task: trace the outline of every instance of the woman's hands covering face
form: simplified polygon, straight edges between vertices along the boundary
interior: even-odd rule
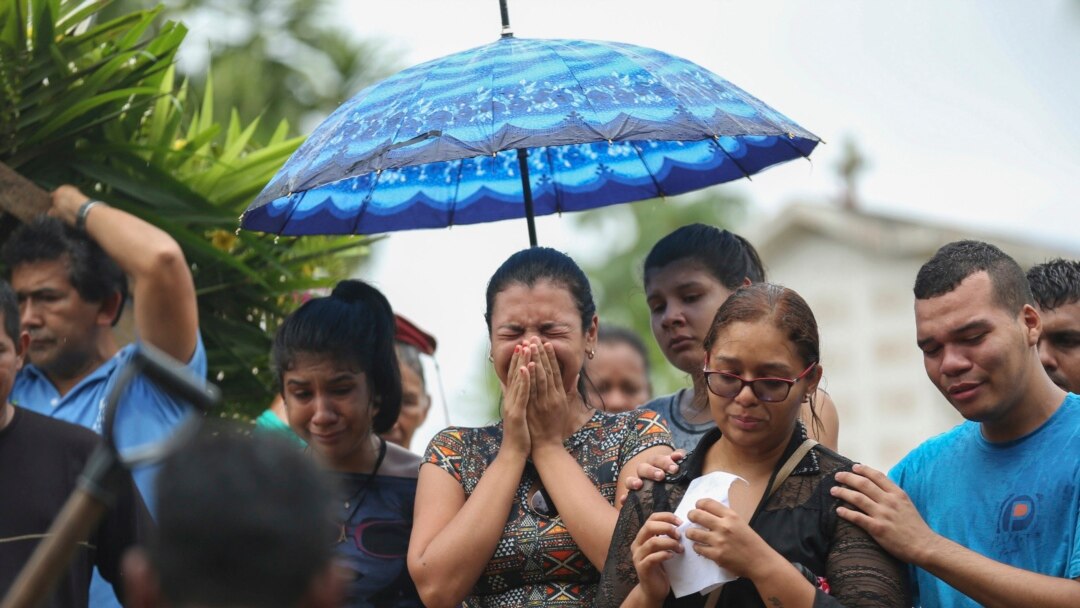
[[[562,435],[568,410],[568,401],[554,347],[549,343],[542,343],[538,337],[532,337],[526,344],[531,356],[530,367],[530,386],[528,412],[528,424],[530,437],[533,445],[554,443],[561,446],[564,439]]]
[[[527,417],[528,404],[530,396],[533,373],[530,369],[531,351],[523,346],[518,344],[513,353],[507,374],[507,383],[502,386],[504,397],[504,408],[503,415],[504,433],[500,451],[506,450],[525,455],[530,453],[531,443]]]
[[[521,450],[528,454],[536,445],[562,444],[569,406],[569,400],[563,381],[561,369],[552,344],[543,342],[536,336],[515,346],[507,373],[507,383],[502,386],[504,397],[504,433],[503,446],[508,449]]]

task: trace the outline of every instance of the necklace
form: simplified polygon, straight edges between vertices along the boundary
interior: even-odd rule
[[[356,502],[347,516],[339,524],[339,536],[334,544],[339,544],[347,540],[346,525],[356,514],[366,499],[370,492],[367,491],[375,478],[383,462],[387,449],[386,441],[379,436],[379,453],[371,474],[349,498],[344,501],[344,509],[350,509],[350,504],[354,499]]]

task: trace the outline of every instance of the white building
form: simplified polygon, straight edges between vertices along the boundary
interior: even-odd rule
[[[840,416],[839,451],[846,456],[885,470],[923,440],[951,428],[962,420],[926,377],[915,336],[912,287],[918,269],[943,244],[968,237],[993,243],[1015,258],[1024,269],[1054,257],[1078,257],[1078,253],[1050,249],[1028,242],[828,206],[793,205],[770,222],[746,233],[764,260],[769,280],[794,288],[808,301],[818,320],[822,342],[823,386],[836,401]]]

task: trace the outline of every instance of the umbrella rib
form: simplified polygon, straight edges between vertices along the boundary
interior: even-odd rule
[[[657,193],[661,197],[665,197],[666,195],[655,175],[653,174],[646,161],[643,154],[634,141],[627,141],[635,152],[642,164],[646,173],[650,178],[653,183]]]
[[[495,89],[496,77],[495,75],[497,62],[493,61],[490,64],[490,112],[491,116],[490,131],[488,135],[488,140],[494,143],[496,129],[495,125],[496,121],[496,87]],[[494,158],[494,153],[492,155]]]
[[[567,72],[576,84],[589,108],[590,112],[595,115],[599,114],[593,105],[582,85],[580,80],[562,56],[552,48],[548,48],[552,55],[556,57],[560,63],[564,66]],[[604,140],[609,140],[604,135],[583,119],[582,118],[581,123],[590,129],[597,137],[597,141]],[[544,41],[545,46],[548,47],[552,41]],[[584,144],[590,142],[580,142]]]
[[[374,192],[380,180],[382,171],[374,171],[375,175],[372,181],[371,187],[369,189],[356,214],[355,220],[351,228],[350,234],[356,234],[362,219],[365,214],[371,200],[373,198]]]
[[[713,137],[713,140],[716,147],[720,149],[725,155],[729,159],[733,162],[747,180],[752,181],[750,173],[720,144],[718,138]]]
[[[785,136],[777,136],[786,144],[798,154],[812,164],[814,162],[810,159],[809,154],[804,153],[797,147],[792,144],[789,137]],[[823,143],[819,138],[819,143]]]
[[[686,109],[686,115],[698,125],[702,132],[702,139],[706,139],[710,137],[715,137],[714,129],[710,128],[709,124],[692,113],[679,94],[674,90],[668,87],[664,80],[648,67],[647,63],[638,58],[638,54],[629,51],[623,48],[609,47],[612,51],[624,56],[629,55],[628,59],[634,64],[661,84],[663,91],[669,92],[678,105]]]
[[[296,209],[307,195],[309,191],[305,190],[298,193],[299,198],[294,204],[290,205],[286,216],[279,229],[275,234],[279,237],[283,234],[284,230],[288,225]]]
[[[410,110],[424,88],[429,82],[436,70],[428,70],[419,84],[414,91],[408,103],[404,106],[405,110],[402,117],[395,130],[394,134],[390,140],[391,144],[380,153],[380,166],[375,169],[378,171],[386,167],[381,166],[385,155],[400,145],[408,145],[408,142],[399,145],[398,138],[404,124],[410,117]]]
[[[556,213],[562,214],[562,194],[558,187],[558,183],[555,177],[555,164],[552,157],[551,146],[546,146],[544,149],[545,156],[547,160],[548,169],[550,173],[552,190],[553,188],[556,209]]]
[[[458,203],[460,194],[461,176],[464,169],[464,159],[459,159],[454,162],[458,162],[458,174],[454,182],[454,195],[448,210],[447,227],[453,226],[454,217]]]

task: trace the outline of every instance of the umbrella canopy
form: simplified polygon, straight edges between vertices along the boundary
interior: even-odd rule
[[[241,227],[284,235],[372,233],[476,223],[534,215],[525,208],[530,192],[535,215],[581,210],[685,192],[750,175],[769,166],[809,154],[820,139],[747,93],[695,63],[654,50],[622,43],[504,37],[493,43],[409,68],[358,93],[318,126],[245,212]]]

